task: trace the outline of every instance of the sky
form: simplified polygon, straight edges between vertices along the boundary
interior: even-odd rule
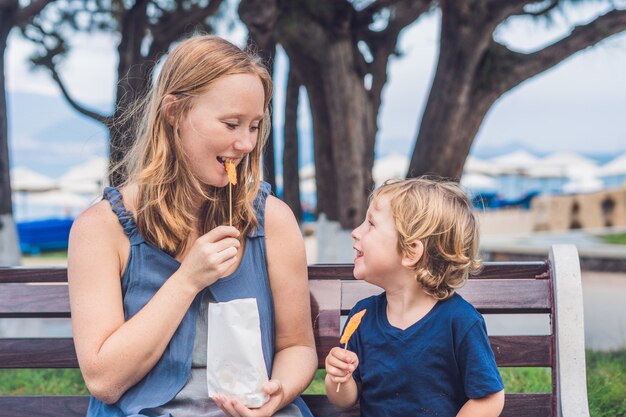
[[[543,153],[566,150],[588,153],[623,153],[626,149],[626,32],[608,39],[596,46],[576,54],[554,68],[527,81],[499,99],[489,112],[475,140],[473,150],[495,148],[512,143]],[[389,76],[379,117],[377,153],[395,152],[410,155],[436,65],[440,15],[435,12],[421,18],[402,32],[399,43],[403,56],[392,58],[388,68]],[[116,62],[114,52],[118,38],[103,35],[75,36],[71,52],[61,67],[61,73],[70,91],[79,102],[105,113],[109,112],[113,102]],[[582,6],[568,7],[551,21],[518,18],[499,27],[495,34],[496,39],[517,51],[532,52],[568,34],[573,25],[585,23],[608,10],[608,2],[598,0]],[[8,94],[27,93],[59,99],[60,106],[68,107],[61,99],[59,90],[46,72],[29,70],[28,58],[33,48],[14,31],[10,37],[6,57]],[[281,51],[276,58],[274,117],[275,127],[283,124],[284,87],[288,60]],[[37,148],[38,140],[18,131],[12,131],[14,148]],[[245,29],[240,25],[230,32],[221,29],[220,34],[241,46],[245,41]],[[300,131],[309,132],[311,123],[304,92],[300,95],[305,104],[300,106]],[[28,115],[29,106],[22,103],[11,108],[12,115]],[[106,138],[100,132],[97,141],[102,141],[93,152],[100,153],[106,149]],[[612,2],[620,8],[626,8],[626,0]]]

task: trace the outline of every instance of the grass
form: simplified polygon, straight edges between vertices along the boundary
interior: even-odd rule
[[[626,350],[611,352],[598,352],[588,351],[586,356],[587,366],[587,382],[590,407],[590,413],[592,417],[626,417]]]
[[[592,417],[626,417],[626,349],[614,352],[601,352],[587,351],[586,357],[587,363],[587,381],[590,413]],[[40,370],[10,369],[0,371],[0,395],[78,395],[87,393],[81,374],[77,369],[48,369]],[[508,393],[550,392],[551,388],[551,377],[550,370],[545,368],[499,368]],[[326,373],[322,370],[318,370],[313,381],[305,393],[314,394],[324,394],[324,378]]]
[[[505,384],[507,393],[520,393],[543,392],[549,392],[551,389],[551,376],[550,369],[546,368],[500,368],[501,375]],[[324,394],[325,390],[324,386],[325,370],[318,370],[313,381],[304,393],[311,394]]]
[[[4,369],[0,371],[0,395],[58,395],[56,394],[75,395],[88,394],[81,374],[78,369]]]
[[[626,233],[621,233],[623,234],[616,234],[606,235],[602,236],[602,238],[606,243],[613,244],[626,244]]]
[[[68,254],[67,250],[62,250],[58,251],[44,251],[37,255],[24,255],[24,257],[32,257],[40,259],[67,259]]]

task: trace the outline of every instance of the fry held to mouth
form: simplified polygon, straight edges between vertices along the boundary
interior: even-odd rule
[[[232,226],[232,186],[237,184],[237,177],[236,166],[232,160],[227,160],[224,164],[228,176],[229,182],[229,225]]]

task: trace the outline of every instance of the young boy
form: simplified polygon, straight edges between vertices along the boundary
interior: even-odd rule
[[[351,310],[350,317],[361,310],[367,309],[358,328],[348,342],[347,351],[339,347],[333,348],[326,359],[326,390],[329,400],[339,408],[349,408],[359,400],[361,417],[402,416],[476,417],[499,416],[504,404],[504,388],[491,350],[482,316],[455,291],[465,283],[469,273],[479,269],[481,264],[476,260],[478,249],[478,225],[468,198],[456,183],[428,178],[418,178],[387,182],[373,192],[365,221],[352,232],[356,254],[354,265],[354,276],[385,289],[382,294],[362,300]]]

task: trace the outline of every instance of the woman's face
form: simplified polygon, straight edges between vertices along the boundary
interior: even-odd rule
[[[255,148],[258,139],[260,122],[263,118],[264,102],[264,90],[260,78],[254,74],[234,74],[224,76],[213,82],[206,91],[194,99],[190,110],[180,123],[180,136],[183,150],[190,164],[193,173],[202,183],[221,188],[229,183],[224,164],[224,160],[231,160],[237,165]]]

